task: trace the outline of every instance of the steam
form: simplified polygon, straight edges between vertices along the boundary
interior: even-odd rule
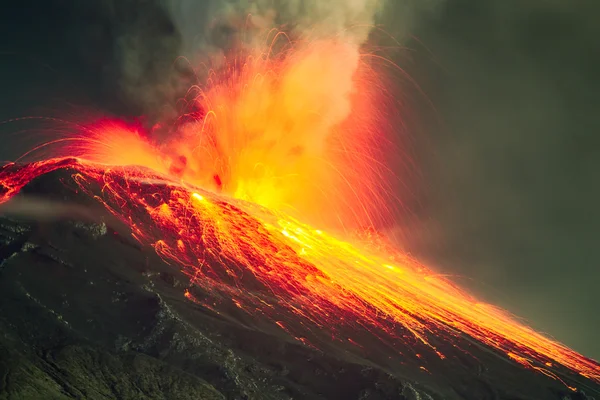
[[[24,218],[40,222],[51,222],[59,220],[73,220],[89,222],[102,222],[103,213],[77,204],[66,204],[62,202],[53,201],[32,196],[20,196],[0,205],[0,215],[6,215],[16,217]]]

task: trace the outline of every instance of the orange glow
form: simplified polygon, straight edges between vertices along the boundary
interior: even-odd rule
[[[324,226],[350,228],[375,225],[381,221],[389,221],[387,196],[392,192],[386,188],[391,176],[382,159],[382,154],[391,148],[376,123],[382,112],[381,95],[385,90],[367,61],[368,56],[361,56],[355,46],[340,40],[290,44],[276,54],[269,48],[246,57],[232,57],[226,68],[210,72],[206,88],[192,87],[185,101],[187,106],[180,118],[159,141],[121,123],[108,121],[85,127],[82,137],[59,154],[111,165],[141,165],[162,173],[169,174],[208,190],[221,192],[235,198],[251,201],[271,209],[284,211]]]
[[[77,126],[78,132],[62,142],[63,146],[54,152],[55,155],[69,157],[81,157],[91,162],[100,164],[125,166],[129,165],[142,166],[164,174],[169,174],[167,156],[161,153],[143,132],[141,127],[114,119],[103,119],[91,124]]]
[[[329,154],[333,131],[350,112],[350,95],[353,89],[353,75],[358,65],[358,55],[354,49],[341,43],[313,43],[283,57],[269,57],[264,54],[255,54],[219,74],[214,75],[207,91],[201,91],[193,101],[206,108],[206,117],[183,127],[181,134],[170,143],[170,150],[187,158],[189,162],[182,179],[210,188],[215,174],[220,176],[224,192],[237,198],[249,200],[271,208],[294,208],[305,214],[316,209],[323,198],[319,193],[332,185],[328,180],[335,179],[335,165],[327,165],[334,161]]]

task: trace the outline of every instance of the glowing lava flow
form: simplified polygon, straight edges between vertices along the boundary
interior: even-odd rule
[[[382,138],[373,125],[378,111],[369,98],[379,89],[354,49],[339,43],[314,42],[272,62],[268,57],[252,56],[222,76],[214,75],[207,91],[199,90],[190,102],[194,111],[185,110],[188,121],[170,128],[175,134],[161,147],[146,140],[140,132],[122,123],[107,121],[83,129],[82,138],[74,137],[64,154],[80,158],[55,158],[21,166],[12,163],[0,169],[0,204],[10,200],[33,179],[58,169],[69,169],[74,189],[88,193],[128,226],[139,241],[152,246],[160,256],[190,277],[191,285],[185,296],[217,311],[221,306],[199,300],[195,287],[244,312],[271,322],[309,346],[318,332],[326,331],[339,341],[360,345],[360,339],[346,333],[363,331],[387,341],[400,341],[417,359],[422,349],[440,361],[451,355],[437,345],[439,338],[457,348],[467,336],[502,353],[516,362],[559,380],[565,368],[600,383],[600,369],[598,364],[516,322],[510,315],[492,306],[478,302],[449,281],[381,241],[351,243],[307,225],[282,210],[327,224],[333,219],[372,227],[374,217],[386,219],[386,173],[375,143]],[[225,194],[221,195],[200,189],[212,186]]]
[[[131,167],[108,167],[73,159],[54,159],[23,166],[9,165],[0,170],[1,202],[7,201],[32,179],[58,169],[69,169],[74,188],[95,197],[114,215],[129,225],[134,235],[140,242],[152,245],[159,255],[189,276],[192,287],[196,286],[254,316],[260,315],[274,322],[297,339],[309,344],[312,329],[330,331],[338,340],[354,342],[353,337],[341,336],[344,327],[360,327],[380,337],[397,338],[412,347],[424,347],[443,360],[446,356],[430,342],[432,338],[469,336],[504,353],[513,360],[559,380],[555,367],[562,366],[600,383],[600,369],[598,364],[516,322],[506,313],[492,306],[480,303],[448,281],[406,256],[392,250],[381,243],[357,244],[342,241],[283,214],[274,212],[252,203],[226,199],[194,187],[182,185],[146,169]],[[191,288],[185,296],[196,301]]]

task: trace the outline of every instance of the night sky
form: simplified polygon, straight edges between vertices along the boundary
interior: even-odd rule
[[[420,186],[414,211],[416,222],[398,228],[413,233],[403,245],[442,272],[457,276],[458,281],[489,301],[509,309],[536,327],[588,356],[600,360],[599,263],[600,189],[596,175],[600,170],[600,75],[600,24],[596,23],[600,8],[598,1],[521,0],[448,0],[431,10],[412,15],[405,53],[395,55],[395,61],[415,79],[436,108],[434,112],[425,106],[415,118],[436,123],[422,124],[411,149],[418,164]],[[138,115],[164,103],[162,87],[178,51],[180,36],[165,12],[150,0],[97,1],[54,0],[14,2],[4,6],[0,18],[1,96],[0,121],[26,116],[79,117],[83,111],[125,116]],[[35,144],[52,138],[51,132],[40,133],[40,121],[8,122],[0,127],[0,160],[13,159]],[[404,7],[392,7],[383,24],[392,35],[406,20]],[[132,64],[138,67],[134,81],[122,68]]]

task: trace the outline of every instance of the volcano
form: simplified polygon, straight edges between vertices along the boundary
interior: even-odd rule
[[[62,399],[76,398],[97,399],[505,399],[591,399],[600,393],[600,365],[533,331],[496,308],[476,301],[420,264],[390,250],[384,240],[372,235],[368,245],[342,241],[282,214],[173,181],[150,170],[137,167],[110,167],[67,157],[24,165],[8,164],[1,169],[0,270],[1,398]]]

